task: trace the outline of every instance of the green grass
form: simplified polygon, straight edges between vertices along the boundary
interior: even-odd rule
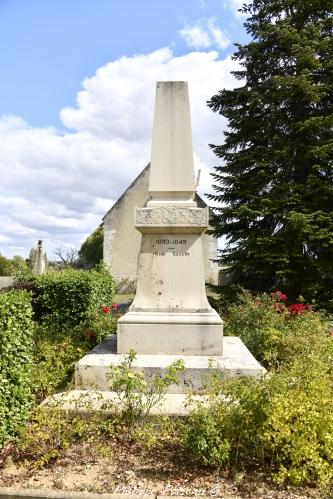
[[[133,299],[135,295],[133,294],[116,294],[114,297],[113,302],[116,303],[122,303]]]

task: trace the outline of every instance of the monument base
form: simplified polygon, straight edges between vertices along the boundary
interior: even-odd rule
[[[256,376],[263,375],[266,371],[257,361],[239,338],[235,337],[223,337],[224,350],[222,356],[192,355],[152,355],[138,354],[133,364],[133,371],[142,371],[147,379],[152,376],[165,374],[167,367],[177,359],[183,359],[186,368],[181,374],[179,384],[170,386],[168,390],[169,394],[183,394],[203,387],[211,375],[216,371],[227,377],[233,377],[242,375],[249,376]],[[118,366],[124,359],[127,354],[117,354],[117,336],[110,336],[85,356],[76,364],[75,381],[75,389],[110,391],[110,384],[106,378],[111,365]]]
[[[62,410],[68,414],[76,415],[79,413],[83,415],[97,414],[102,418],[115,413],[120,410],[124,409],[124,405],[115,392],[98,390],[85,390],[76,389],[65,392],[58,393],[51,395],[41,403],[41,407],[48,409],[56,408],[58,410]],[[188,398],[186,394],[165,394],[159,403],[151,408],[149,415],[154,416],[168,415],[171,416],[186,416],[190,411],[190,407],[188,403]],[[195,401],[199,401],[204,404],[208,403],[207,397],[198,395],[192,398]]]
[[[206,312],[178,313],[144,312],[129,312],[118,321],[117,346],[117,354],[127,354],[132,348],[137,354],[150,355],[222,356],[223,350],[222,322],[215,310],[212,309]]]

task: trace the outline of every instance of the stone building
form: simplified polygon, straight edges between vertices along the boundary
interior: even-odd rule
[[[141,241],[141,234],[134,227],[134,213],[136,207],[141,208],[145,206],[148,200],[149,168],[149,163],[106,214],[103,219],[104,238],[103,245],[103,262],[110,267],[112,276],[117,280],[126,279],[136,280],[137,262]],[[205,234],[203,239],[204,243],[205,277],[206,281],[214,284],[218,284],[218,264],[214,261],[217,257],[217,240],[210,235]],[[199,208],[208,206],[200,196],[196,193],[196,199]]]

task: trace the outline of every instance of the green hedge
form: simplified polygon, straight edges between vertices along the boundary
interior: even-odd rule
[[[78,325],[86,321],[104,306],[111,306],[114,290],[112,277],[106,269],[101,267],[91,270],[79,270],[69,269],[59,272],[51,272],[38,276],[31,276],[29,281],[34,283],[34,299],[39,307],[39,319],[43,322],[57,329],[61,329]]]
[[[15,435],[26,420],[32,400],[32,385],[31,372],[32,364],[33,330],[31,295],[25,291],[14,290],[0,293],[0,447],[11,437]]]

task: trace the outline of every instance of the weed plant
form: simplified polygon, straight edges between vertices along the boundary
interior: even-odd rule
[[[185,368],[183,360],[177,360],[167,367],[164,375],[155,375],[146,380],[142,371],[135,370],[134,363],[137,355],[132,349],[119,366],[111,366],[107,378],[110,384],[110,389],[117,394],[124,419],[130,427],[135,422],[139,420],[146,420],[152,408],[158,405],[162,400],[170,385],[179,383],[179,375]]]

